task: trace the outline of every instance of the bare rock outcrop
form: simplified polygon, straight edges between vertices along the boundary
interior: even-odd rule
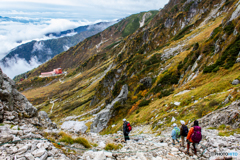
[[[239,128],[240,124],[240,117],[239,119],[240,113],[240,101],[236,101],[234,102],[228,106],[212,112],[205,116],[200,119],[199,120],[200,125],[201,123],[201,127],[218,127],[223,124],[228,125],[229,125],[234,129]]]
[[[37,112],[36,108],[30,103],[24,95],[23,95],[16,89],[15,82],[9,78],[6,74],[3,73],[1,69],[0,70],[0,123],[5,123],[12,124],[16,125],[22,123],[30,123],[36,126],[38,126],[56,128],[56,125],[52,123],[45,111]]]
[[[38,112],[36,108],[27,100],[28,99],[16,90],[14,81],[12,80],[3,73],[0,68],[0,124],[0,159],[40,159],[44,160],[49,159],[61,159],[63,160],[68,159],[61,150],[57,149],[53,144],[48,141],[41,135],[42,131],[37,128],[39,127],[46,128],[51,130],[57,127],[49,118],[46,112],[42,111]]]
[[[101,131],[105,128],[106,128],[109,121],[112,115],[112,111],[113,111],[112,109],[114,105],[116,102],[120,102],[125,100],[127,99],[128,91],[128,87],[125,83],[122,88],[120,93],[111,103],[106,106],[106,108],[99,112],[96,116],[91,126],[91,132],[93,132],[97,133]]]

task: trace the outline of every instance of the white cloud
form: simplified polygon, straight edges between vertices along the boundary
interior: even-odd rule
[[[55,19],[47,20],[43,20],[39,22],[29,23],[24,23],[8,21],[8,22],[4,21],[0,22],[0,59],[1,59],[12,49],[18,46],[19,45],[18,41],[22,41],[22,43],[25,43],[34,40],[43,40],[48,39],[50,38],[45,36],[46,32],[47,33],[64,31],[65,30],[71,29],[84,25],[92,24],[96,22],[82,21],[78,21],[76,22],[64,19]]]
[[[1,67],[4,73],[6,73],[10,78],[14,78],[14,76],[24,73],[34,68],[38,67],[41,63],[39,62],[38,61],[36,57],[32,57],[29,64],[26,60],[19,58],[17,56],[11,59],[7,59],[9,60],[7,62],[9,66],[10,66],[12,67],[7,67],[2,64],[0,64]]]

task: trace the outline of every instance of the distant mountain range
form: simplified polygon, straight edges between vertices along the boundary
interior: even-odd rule
[[[21,45],[17,47],[12,50],[0,61],[2,66],[3,65],[6,67],[11,67],[11,63],[8,63],[10,59],[14,59],[16,61],[20,58],[26,60],[29,64],[32,57],[37,58],[38,62],[43,63],[48,60],[52,58],[56,55],[67,50],[71,47],[77,44],[87,38],[100,32],[117,22],[118,21],[113,21],[111,22],[102,22],[92,25],[81,26],[77,28],[60,32],[54,32],[46,34],[46,36],[51,36],[55,37],[55,38],[47,40],[43,40],[39,41],[34,40],[30,42]],[[7,18],[5,17],[0,17],[2,19]]]

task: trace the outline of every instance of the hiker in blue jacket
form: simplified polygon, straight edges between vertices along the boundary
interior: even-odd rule
[[[178,139],[180,136],[180,129],[178,128],[176,123],[174,123],[173,126],[175,128],[173,128],[171,136],[172,138],[173,143],[171,144],[175,145],[175,140],[179,143]]]

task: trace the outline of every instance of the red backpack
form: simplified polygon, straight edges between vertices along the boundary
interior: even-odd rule
[[[129,122],[128,121],[127,127],[129,133],[132,129],[132,128]]]

